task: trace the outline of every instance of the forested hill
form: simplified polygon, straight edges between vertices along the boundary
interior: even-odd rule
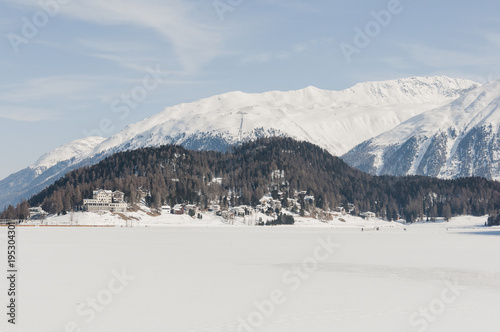
[[[295,191],[306,191],[315,197],[314,205],[306,205],[307,209],[331,209],[353,203],[358,211],[371,211],[392,220],[399,213],[409,221],[425,215],[433,217],[468,214],[483,215],[500,208],[500,183],[480,178],[467,178],[452,180],[442,180],[434,178],[415,176],[406,177],[372,176],[350,167],[341,160],[315,145],[286,138],[265,138],[236,147],[232,152],[225,153],[187,150],[179,146],[169,145],[156,148],[148,148],[118,153],[107,158],[98,164],[73,171],[27,201],[32,206],[40,205],[50,213],[69,211],[81,203],[83,198],[91,198],[93,190],[97,188],[123,191],[129,203],[136,203],[139,198],[139,189],[150,193],[148,203],[157,208],[164,203],[199,203],[203,208],[214,203],[224,206],[256,205],[265,193],[275,190],[285,192],[285,197],[291,197]],[[27,204],[19,204],[16,210],[12,207],[3,212],[3,217],[24,213]]]

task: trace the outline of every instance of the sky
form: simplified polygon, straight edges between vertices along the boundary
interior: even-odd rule
[[[323,89],[341,90],[360,82],[419,76],[445,75],[450,77],[467,78],[482,83],[500,78],[500,4],[494,0],[444,0],[440,1],[418,0],[163,0],[0,0],[0,179],[31,165],[44,153],[73,140],[95,135],[109,137],[129,125],[159,112],[166,107],[232,91],[256,93],[272,90],[288,91],[313,86]]]

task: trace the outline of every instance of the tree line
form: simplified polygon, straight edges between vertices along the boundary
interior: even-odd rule
[[[298,191],[306,191],[308,195],[314,196],[314,201],[301,202],[303,208],[312,211],[316,209],[329,210],[341,206],[347,209],[349,203],[354,205],[354,213],[369,211],[389,220],[395,220],[400,216],[410,222],[422,219],[431,219],[439,217],[450,218],[455,215],[471,215],[480,216],[500,209],[500,183],[476,177],[448,180],[419,176],[396,177],[392,176],[372,176],[350,167],[339,158],[333,156],[325,150],[308,142],[301,142],[288,138],[263,138],[234,148],[229,152],[191,151],[175,145],[147,148],[117,153],[92,166],[70,172],[50,186],[28,200],[7,208],[0,215],[4,219],[16,219],[27,215],[30,206],[40,206],[49,213],[64,213],[78,209],[84,198],[91,198],[93,189],[100,188],[123,191],[129,204],[137,203],[141,198],[141,192],[147,192],[146,203],[156,209],[163,204],[196,203],[205,208],[212,204],[218,204],[223,207],[259,204],[259,199],[269,191],[282,193],[283,198],[294,197]]]

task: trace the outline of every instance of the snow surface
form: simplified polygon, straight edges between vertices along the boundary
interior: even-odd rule
[[[182,215],[164,214],[158,216],[151,214],[151,210],[145,206],[141,206],[137,212],[130,212],[117,214],[109,212],[98,213],[92,212],[77,212],[59,216],[53,215],[42,221],[38,220],[28,221],[28,225],[38,226],[40,225],[95,226],[140,227],[181,226],[255,226],[261,217],[264,222],[274,219],[260,212],[253,215],[244,217],[236,217],[233,222],[228,221],[212,212],[204,212],[202,219],[192,218],[186,214]],[[293,215],[296,222],[293,227],[321,227],[344,228],[362,228],[373,229],[377,227],[402,227],[400,223],[388,222],[376,218],[366,219],[349,215],[341,215],[335,218],[331,221],[322,221],[312,218]],[[290,214],[288,211],[282,210],[283,213]]]
[[[73,323],[83,331],[301,331],[468,331],[498,331],[500,324],[500,261],[496,256],[500,250],[500,228],[483,228],[485,218],[463,217],[446,222],[382,228],[378,231],[362,231],[358,228],[306,227],[207,227],[200,224],[196,227],[18,227],[19,294],[18,325],[7,325],[5,313],[0,321],[0,331],[46,332],[67,331]],[[94,319],[87,320],[76,311],[80,306],[89,309],[88,300],[106,294],[115,277],[112,271],[123,272],[134,278],[99,309]],[[239,327],[241,320],[260,319],[256,304],[268,303],[273,294],[281,294],[280,300],[258,326],[248,329]],[[314,255],[321,248],[320,242],[333,243],[329,252],[321,250],[321,263],[314,265]],[[438,313],[431,316],[424,330],[418,310]],[[6,229],[0,228],[1,247],[5,249]],[[0,289],[7,290],[6,278],[0,280]],[[453,296],[449,282],[454,285],[457,295]],[[0,261],[1,268],[6,271],[5,258]]]

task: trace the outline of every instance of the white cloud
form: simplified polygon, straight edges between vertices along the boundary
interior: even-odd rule
[[[153,33],[159,34],[163,39],[171,45],[179,61],[187,71],[195,71],[202,66],[223,53],[223,39],[221,31],[207,23],[207,18],[200,15],[202,3],[177,0],[164,1],[160,0],[146,0],[142,1],[130,0],[72,0],[65,5],[61,5],[59,14],[71,18],[103,25],[130,25],[148,29]],[[38,0],[7,0],[15,3],[28,5],[39,10]],[[212,9],[211,3],[204,4]]]

